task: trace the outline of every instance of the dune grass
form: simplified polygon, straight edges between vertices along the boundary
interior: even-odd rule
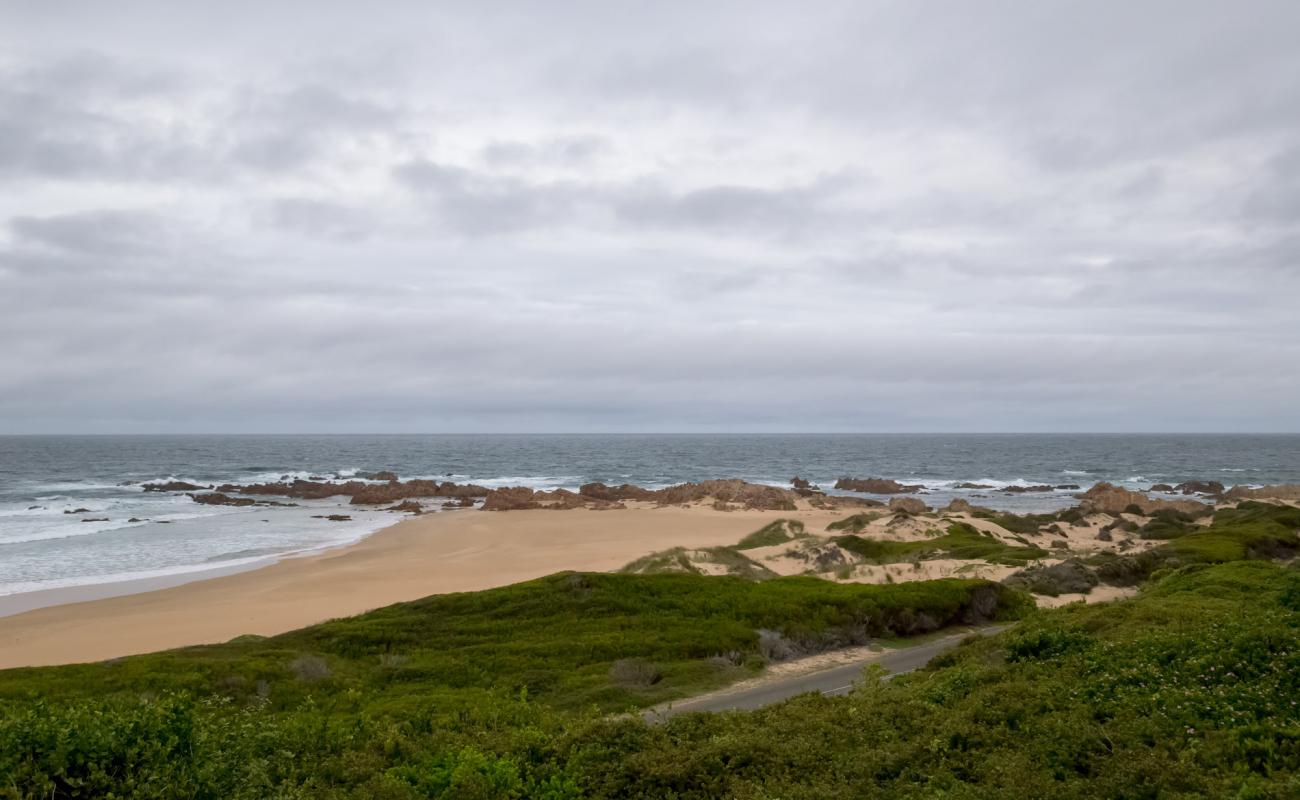
[[[739,550],[753,549],[780,544],[806,536],[804,523],[798,520],[779,519],[744,537],[732,549]]]
[[[1048,555],[1047,551],[1032,545],[1017,546],[1008,544],[965,523],[957,522],[949,525],[946,533],[928,539],[911,541],[874,539],[853,535],[838,536],[834,541],[842,548],[875,563],[892,563],[917,559],[948,558],[966,560],[982,560],[991,563],[1022,566]]]

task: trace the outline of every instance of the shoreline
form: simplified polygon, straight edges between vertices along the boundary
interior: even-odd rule
[[[564,571],[611,571],[653,551],[674,547],[727,546],[780,516],[823,527],[844,513],[828,511],[719,511],[703,506],[655,508],[631,504],[624,510],[533,510],[498,512],[435,513],[401,520],[349,545],[280,560],[255,568],[135,593],[93,598],[28,610],[0,618],[0,669],[96,661],[177,647],[224,642],[243,634],[271,635],[429,595],[489,589]]]

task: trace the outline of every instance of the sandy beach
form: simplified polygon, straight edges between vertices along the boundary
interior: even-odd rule
[[[617,569],[642,555],[672,547],[707,547],[733,544],[740,538],[779,517],[800,519],[817,531],[844,512],[803,510],[797,512],[717,511],[706,506],[656,508],[634,504],[626,510],[533,510],[498,513],[473,511],[439,513],[403,520],[355,545],[311,556],[289,559],[255,570],[142,593],[48,607],[0,618],[0,668],[94,661],[176,647],[225,641],[243,634],[272,635],[311,624],[433,594],[488,589],[567,570],[604,571]]]

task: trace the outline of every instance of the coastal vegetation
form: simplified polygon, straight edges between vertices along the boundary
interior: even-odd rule
[[[504,771],[533,787],[527,792],[487,796],[573,796],[544,789],[567,786],[571,771],[517,761],[531,747],[551,748],[570,725],[721,686],[760,670],[775,640],[784,652],[805,653],[886,637],[926,633],[946,626],[1020,616],[1032,606],[1013,590],[980,580],[943,580],[892,586],[842,585],[806,577],[755,582],[732,577],[566,573],[490,591],[431,597],[269,638],[243,637],[228,643],[63,667],[9,670],[0,674],[0,797],[206,797],[324,796],[343,785],[365,797],[400,785],[409,797],[420,797],[439,770]],[[504,767],[482,748],[509,753]]]
[[[984,533],[965,523],[956,522],[949,525],[945,533],[928,539],[906,541],[871,539],[851,534],[834,539],[839,546],[874,563],[887,563],[919,558],[946,558],[964,560],[980,560],[995,564],[1022,565],[1047,556],[1047,551],[1032,545],[1011,545],[990,534]]]
[[[693,798],[956,797],[1023,796],[1060,798],[1295,797],[1300,790],[1300,573],[1289,563],[1299,549],[1300,509],[1248,501],[1201,521],[1169,517],[1165,523],[1186,527],[1136,553],[1107,553],[1046,566],[1040,549],[951,523],[943,534],[889,542],[847,533],[834,540],[886,560],[936,553],[1027,566],[1006,583],[950,579],[879,585],[842,584],[805,576],[748,580],[729,575],[565,573],[485,592],[430,597],[284,634],[80,665],[0,671],[0,798],[129,797],[154,798]],[[1014,618],[1022,620],[1003,634],[965,644],[918,672],[886,682],[873,672],[847,697],[807,695],[749,713],[683,714],[655,726],[628,712],[758,674],[772,653],[806,653],[982,620]],[[1079,590],[1093,581],[1142,585],[1136,597],[1112,603],[1036,611],[1014,584],[1045,592]],[[804,542],[796,527],[783,521],[755,532],[749,550]]]

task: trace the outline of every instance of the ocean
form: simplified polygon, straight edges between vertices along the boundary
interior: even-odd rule
[[[61,589],[164,580],[174,583],[354,542],[397,520],[394,514],[348,506],[345,500],[307,501],[297,508],[201,506],[185,496],[143,492],[139,483],[179,479],[199,484],[266,482],[288,477],[345,479],[362,471],[392,470],[404,478],[435,478],[487,485],[576,488],[584,482],[631,483],[653,487],[726,476],[785,486],[795,474],[827,487],[839,477],[884,477],[927,486],[926,502],[940,505],[957,496],[988,506],[1022,512],[1060,509],[1073,503],[1070,490],[1019,495],[954,488],[961,481],[994,485],[1075,484],[1085,488],[1101,479],[1132,488],[1197,479],[1233,484],[1300,483],[1300,435],[1094,435],[794,434],[790,435],[566,435],[0,436],[0,598]],[[351,522],[331,522],[315,516],[339,512],[351,515]],[[35,606],[10,602],[0,613]]]

